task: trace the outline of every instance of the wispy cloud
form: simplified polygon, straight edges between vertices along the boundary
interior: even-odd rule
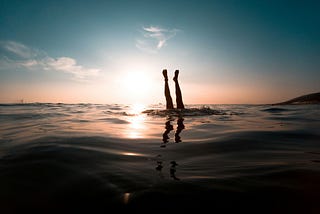
[[[13,41],[0,41],[0,46],[3,51],[2,56],[0,61],[0,65],[5,65],[5,67],[22,67],[26,68],[30,70],[41,71],[48,70],[52,71],[68,73],[72,75],[74,80],[85,80],[88,78],[94,77],[98,75],[101,69],[90,68],[86,68],[78,64],[75,59],[68,57],[58,57],[56,58],[48,56],[45,52],[32,48],[20,43]]]
[[[162,48],[167,45],[167,41],[175,36],[179,30],[177,29],[167,29],[155,26],[151,26],[149,27],[143,27],[141,31],[141,36],[140,38],[136,40],[136,47],[143,51],[145,51],[151,53],[156,53]]]
[[[28,47],[23,44],[17,42],[11,41],[0,41],[0,44],[1,48],[11,53],[16,55],[16,57],[25,58],[33,58],[40,54],[39,53],[37,50],[33,49],[32,49]]]

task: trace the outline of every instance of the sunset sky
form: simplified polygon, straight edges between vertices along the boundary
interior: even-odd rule
[[[123,0],[112,1],[102,0],[80,1],[32,1],[0,0],[0,102],[17,102],[23,98],[26,102],[109,103],[164,103],[162,69],[167,68],[171,80],[175,69],[180,69],[180,82],[185,104],[229,104],[246,103],[250,104],[278,102],[301,95],[320,91],[320,1],[200,1],[139,1]],[[174,83],[170,81],[171,93],[174,99]]]

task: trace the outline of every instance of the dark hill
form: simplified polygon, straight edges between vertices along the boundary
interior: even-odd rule
[[[290,105],[307,104],[320,104],[320,93],[311,93],[313,94],[309,94],[298,97],[284,102],[273,104],[276,105]]]

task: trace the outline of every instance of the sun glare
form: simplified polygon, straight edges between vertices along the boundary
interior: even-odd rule
[[[146,106],[140,103],[136,103],[131,106],[131,111],[130,111],[131,113],[136,115],[141,113],[146,107]]]
[[[114,88],[114,92],[122,103],[133,104],[135,103],[150,104],[151,100],[154,100],[154,95],[157,90],[159,73],[155,71],[159,68],[152,61],[139,57],[130,56],[121,58],[118,62],[118,66],[114,68],[118,71],[115,76],[112,77],[115,83]]]
[[[145,73],[141,72],[136,72],[132,71],[134,72],[129,72],[124,76],[123,83],[126,89],[129,93],[130,95],[137,96],[143,96],[147,94],[149,89],[150,89],[150,85],[149,82],[150,80]]]
[[[115,90],[123,96],[127,101],[127,103],[145,103],[150,99],[152,90],[152,83],[153,79],[152,78],[148,73],[149,72],[137,71],[126,71],[121,74],[121,76],[116,83],[120,86]]]

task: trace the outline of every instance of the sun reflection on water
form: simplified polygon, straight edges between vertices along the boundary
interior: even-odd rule
[[[123,202],[124,204],[128,204],[130,197],[130,193],[124,193],[123,198]]]
[[[123,152],[120,154],[127,156],[143,156],[143,154],[130,152]]]
[[[139,138],[143,138],[145,135],[146,130],[147,132],[147,128],[145,124],[146,117],[142,112],[145,108],[146,107],[142,104],[133,104],[130,111],[131,116],[129,116],[127,120],[128,120],[129,124],[128,123],[128,128],[125,133],[126,135],[126,137],[133,139]]]
[[[128,138],[143,138],[144,136],[144,132],[146,128],[145,123],[144,125],[145,117],[145,116],[141,114],[133,116],[132,116],[129,118],[128,119],[129,124],[128,125],[128,129],[126,130],[126,134]]]
[[[127,106],[120,106],[116,109],[112,109],[109,111],[103,112],[102,116],[97,114],[98,116],[94,122],[80,123],[75,124],[77,128],[89,132],[101,133],[108,136],[112,137],[121,138],[136,139],[140,139],[147,138],[154,135],[157,131],[158,125],[153,124],[152,121],[153,118],[142,112],[146,110],[146,106],[142,104],[134,104]]]

